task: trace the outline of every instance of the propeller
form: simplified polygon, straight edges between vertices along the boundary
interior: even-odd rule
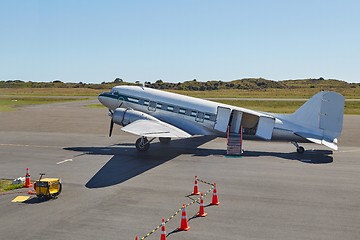
[[[110,128],[109,133],[109,137],[111,137],[113,129],[114,123],[112,118],[111,117]]]
[[[109,109],[109,116],[111,116],[110,126],[109,133],[109,137],[111,137],[113,129],[114,124],[113,117],[113,113],[111,109]]]
[[[110,109],[109,110],[109,116],[111,116],[110,126],[109,133],[109,137],[111,137],[114,125],[113,116],[114,112]],[[117,107],[119,108],[121,107],[123,103],[122,103]]]

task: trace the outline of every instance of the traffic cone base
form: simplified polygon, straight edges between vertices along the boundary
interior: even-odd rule
[[[191,193],[191,195],[200,195],[201,194],[198,190],[196,186],[196,192],[195,190],[195,186],[194,188],[194,192]]]
[[[198,212],[196,216],[200,217],[204,217],[207,216],[207,213],[203,212],[205,213],[202,213]]]
[[[185,228],[183,228],[179,227],[178,230],[181,231],[187,231],[191,228],[189,226]]]

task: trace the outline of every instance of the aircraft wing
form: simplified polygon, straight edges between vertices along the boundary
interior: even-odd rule
[[[129,124],[122,128],[123,131],[137,135],[147,137],[159,137],[180,138],[188,138],[192,136],[186,132],[174,126],[158,120],[140,119]]]
[[[334,139],[333,142],[329,141],[325,139],[321,136],[313,134],[307,133],[296,132],[295,134],[306,139],[311,142],[324,145],[329,148],[334,150],[338,150],[338,147],[336,143],[337,143],[337,139]]]

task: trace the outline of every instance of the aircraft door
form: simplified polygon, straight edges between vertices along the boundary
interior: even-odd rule
[[[231,109],[230,108],[218,107],[217,112],[216,119],[214,127],[214,129],[222,132],[226,132],[228,127],[230,117],[231,113]]]
[[[266,140],[271,140],[273,131],[275,124],[275,120],[276,119],[272,118],[261,116],[259,119],[259,120],[256,132],[256,136]]]

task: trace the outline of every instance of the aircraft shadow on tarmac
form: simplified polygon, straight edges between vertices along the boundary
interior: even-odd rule
[[[333,157],[331,156],[333,152],[329,150],[307,150],[309,151],[305,151],[303,154],[299,154],[296,152],[291,153],[277,152],[272,152],[250,151],[245,151],[243,155],[245,157],[254,157],[267,156],[271,156],[285,159],[290,160],[296,160],[304,163],[315,164],[325,164],[332,163],[333,161]]]
[[[197,152],[202,152],[201,156],[207,156],[215,154],[212,151],[197,149],[197,147],[205,143],[214,139],[214,137],[204,136],[200,137],[195,137],[191,139],[181,139],[173,141],[167,146],[158,142],[152,143],[148,152],[139,152],[135,149],[134,144],[120,144],[107,147],[73,147],[63,148],[66,150],[82,152],[83,153],[76,156],[91,154],[89,155],[114,155],[85,185],[88,188],[100,188],[115,185],[123,182],[164,163],[177,157],[182,154],[185,154]],[[220,153],[224,155],[224,150]]]
[[[171,160],[183,154],[191,154],[194,156],[226,156],[226,149],[213,149],[197,148],[201,145],[214,139],[214,137],[208,136],[202,136],[189,139],[181,139],[172,141],[168,146],[158,142],[152,143],[148,152],[138,152],[135,148],[133,143],[126,143],[118,144],[107,147],[70,147],[64,148],[65,150],[83,152],[76,156],[89,155],[110,155],[114,156],[84,185],[88,188],[101,188],[116,185],[128,180],[140,174]],[[256,151],[246,151],[243,156],[244,158],[253,157],[270,156],[277,157],[289,160],[296,160],[306,163],[319,164],[330,163],[334,160],[330,155],[332,151],[312,151],[306,152],[302,155],[295,153],[266,152]]]

